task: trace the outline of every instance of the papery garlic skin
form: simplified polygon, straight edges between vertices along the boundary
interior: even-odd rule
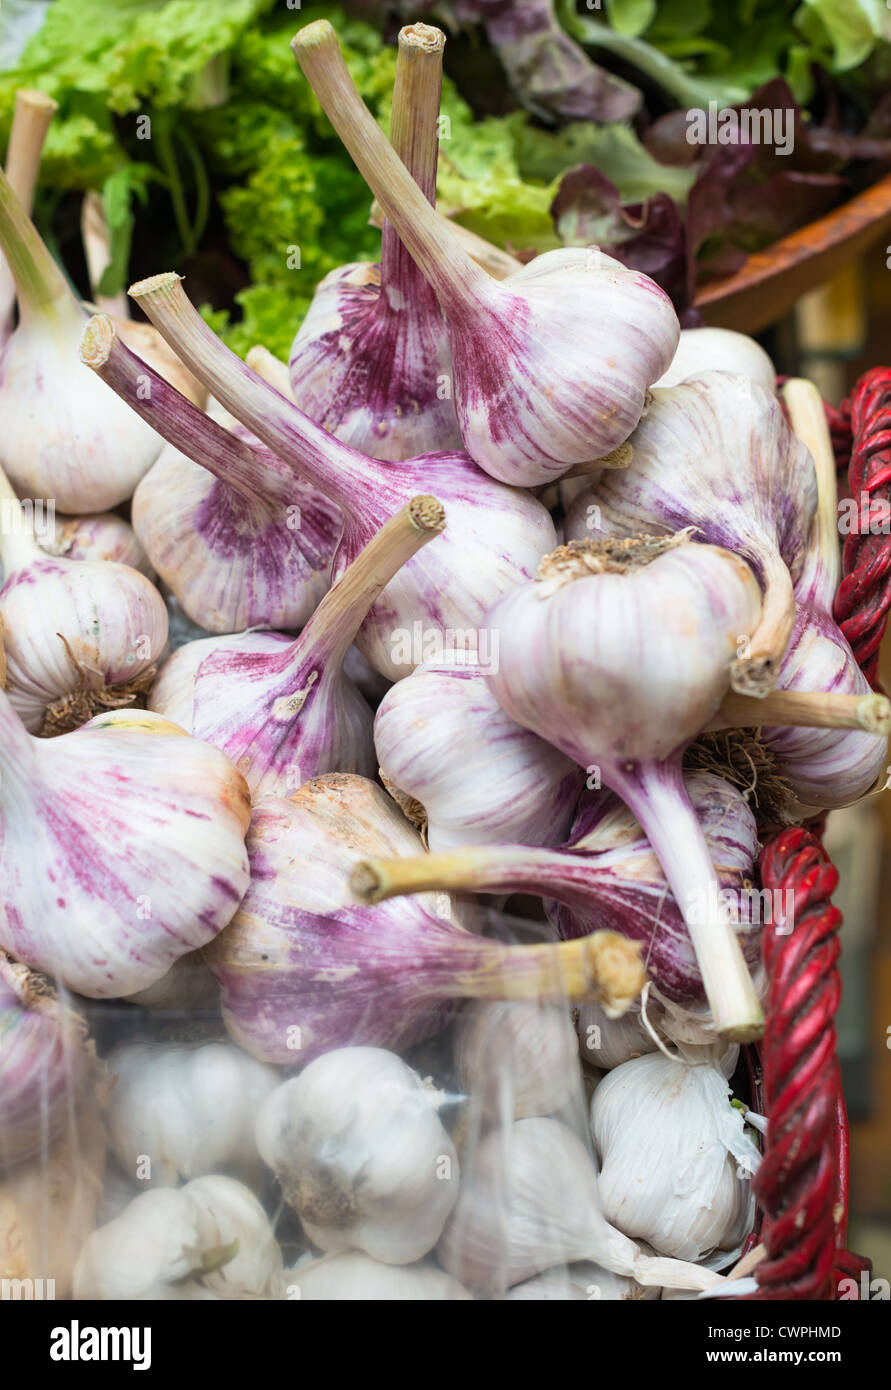
[[[107,512],[70,517],[56,515],[53,539],[39,540],[41,547],[48,554],[74,560],[98,560],[115,562],[136,569],[154,583],[155,572],[132,527],[116,513]]]
[[[332,1252],[358,1249],[386,1264],[410,1264],[431,1251],[457,1198],[459,1178],[458,1155],[436,1112],[442,1098],[395,1055],[378,1048],[343,1048],[314,1059],[299,1076],[282,1084],[268,1097],[256,1120],[256,1139],[261,1155],[277,1176],[286,1200],[298,1213],[308,1236],[321,1249]]]
[[[488,1075],[495,1069],[512,1100],[514,1117],[555,1114],[581,1096],[581,1079],[575,1033],[567,1010],[523,1001],[475,1001],[465,1005],[455,1026],[454,1045],[458,1076],[463,1090],[467,1095],[479,1095]]]
[[[0,1171],[46,1152],[71,1121],[77,1098],[89,1069],[85,1022],[80,1015],[59,1000],[46,980],[0,951]]]
[[[698,328],[682,329],[675,354],[670,366],[653,385],[654,390],[674,386],[704,372],[719,371],[730,372],[749,377],[770,393],[776,390],[776,372],[770,357],[754,339],[742,333],[724,328],[704,326]]]
[[[252,1135],[255,1112],[279,1081],[275,1072],[228,1043],[212,1043],[194,1047],[123,1044],[113,1049],[107,1059],[108,1074],[113,1083],[106,1121],[111,1146],[125,1174],[147,1186],[174,1186],[202,1175],[228,1171],[249,1182],[257,1179],[260,1165]]]
[[[133,499],[133,526],[154,567],[179,600],[188,616],[210,633],[230,633],[253,627],[290,629],[302,626],[329,587],[331,562],[342,525],[338,509],[314,490],[294,482],[287,497],[270,495],[261,484],[253,498],[241,496],[168,443],[138,486]],[[229,420],[226,425],[240,437],[250,439],[249,432]]]
[[[129,566],[106,561],[77,560],[45,556],[12,573],[0,591],[0,616],[3,622],[9,699],[30,732],[56,732],[51,723],[56,717],[65,728],[66,703],[85,689],[88,703],[102,704],[100,692],[109,691],[113,702],[116,688],[137,685],[148,675],[165,647],[168,631],[167,611],[159,593],[145,576]]]
[[[360,1251],[354,1250],[299,1263],[293,1270],[285,1272],[284,1278],[288,1297],[294,1297],[292,1290],[299,1291],[300,1301],[472,1301],[473,1295],[431,1261],[405,1265],[385,1264]]]
[[[633,1058],[657,1051],[657,1044],[644,1028],[639,1013],[630,1011],[620,1019],[609,1020],[597,1004],[582,1004],[575,1012],[580,1055],[588,1063],[606,1072]]]
[[[606,1217],[631,1237],[643,1239],[662,1254],[697,1262],[718,1251],[732,1252],[751,1227],[754,1211],[751,1179],[761,1158],[757,1148],[744,1132],[743,1115],[729,1103],[730,1089],[722,1073],[711,1065],[689,1066],[658,1053],[629,1061],[611,1071],[598,1086],[591,1103],[592,1131],[601,1162],[599,1188]]]
[[[6,762],[0,803],[4,831],[0,843],[0,945],[21,960],[92,999],[128,996],[160,979],[178,957],[208,943],[230,919],[247,886],[249,874],[244,842],[250,812],[245,781],[222,754],[149,711],[120,711],[98,716],[83,728],[50,741],[30,739],[4,696],[0,696],[0,742]]]
[[[282,1267],[281,1253],[264,1210],[245,1186],[225,1176],[202,1177],[178,1189],[162,1188],[139,1194],[118,1218],[93,1232],[82,1249],[74,1269],[73,1296],[80,1300],[149,1300],[218,1297],[233,1299],[275,1297]]]
[[[478,662],[469,654],[459,652],[421,663],[408,678],[395,684],[382,700],[374,720],[375,747],[385,784],[414,799],[426,814],[426,839],[433,853],[473,843],[558,844],[564,837],[582,781],[580,773],[564,755],[510,719],[496,702]],[[461,748],[460,760],[453,757],[456,746]]]
[[[320,281],[289,354],[291,390],[297,406],[341,441],[375,458],[392,461],[410,458],[425,452],[462,449],[462,438],[450,391],[443,391],[443,383],[451,384],[452,366],[447,333],[432,290],[412,277],[410,301],[397,284],[381,290],[381,266],[356,262],[334,269]],[[345,362],[339,359],[345,341],[348,345]]]
[[[581,1262],[546,1271],[509,1289],[505,1297],[506,1301],[652,1301],[660,1299],[660,1290],[656,1287],[644,1287],[629,1277],[616,1274],[590,1262]]]
[[[670,388],[653,392],[653,400],[631,441],[632,461],[628,468],[603,470],[595,484],[572,503],[565,527],[566,540],[630,537],[642,533],[666,535],[688,526],[695,526],[694,539],[725,547],[749,561],[765,591],[764,609],[757,627],[739,630],[749,636],[749,650],[741,649],[740,662],[759,664],[742,668],[733,686],[747,694],[750,680],[760,687],[775,677],[794,623],[793,583],[804,565],[808,534],[817,506],[816,473],[808,450],[791,432],[776,397],[749,378],[725,372],[708,372]]]

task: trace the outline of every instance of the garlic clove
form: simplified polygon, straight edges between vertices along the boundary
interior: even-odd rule
[[[250,806],[244,780],[222,754],[149,711],[115,711],[94,718],[86,727],[52,740],[35,740],[27,734],[4,695],[0,695],[0,741],[6,769],[0,794],[0,947],[88,998],[116,998],[132,994],[161,978],[178,957],[206,944],[228,922],[249,883],[244,841]]]
[[[445,851],[462,845],[510,842],[533,845],[558,843],[566,833],[581,784],[581,776],[568,759],[507,716],[495,700],[479,664],[470,653],[455,652],[423,663],[406,679],[393,686],[381,702],[374,723],[375,748],[383,781],[420,804],[426,818],[426,837],[432,851]],[[459,742],[463,753],[459,762],[450,755]]]
[[[267,1098],[256,1120],[257,1147],[279,1181],[286,1201],[296,1210],[311,1241],[322,1250],[333,1252],[357,1249],[386,1264],[408,1264],[422,1258],[434,1246],[457,1198],[459,1178],[458,1155],[436,1112],[442,1098],[394,1054],[378,1048],[353,1047],[334,1050],[314,1059],[297,1078],[284,1082]]]

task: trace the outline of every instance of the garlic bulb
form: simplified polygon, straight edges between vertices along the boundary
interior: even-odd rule
[[[230,1044],[214,1043],[192,1047],[122,1044],[113,1049],[106,1062],[113,1085],[106,1118],[110,1145],[124,1173],[148,1186],[173,1186],[205,1174],[228,1171],[250,1182],[256,1178],[259,1166],[253,1136],[253,1115],[277,1083],[276,1073]]]
[[[34,1279],[36,1297],[40,1297],[38,1281],[43,1281],[43,1298],[65,1299],[71,1296],[73,1268],[79,1252],[95,1226],[102,1192],[105,1163],[105,1140],[100,1113],[93,1098],[86,1094],[80,1106],[69,1114],[67,1129],[37,1162],[22,1162],[0,1179],[0,1279]]]
[[[605,1217],[629,1236],[645,1240],[659,1253],[697,1262],[717,1251],[732,1252],[751,1227],[754,1211],[751,1179],[760,1161],[759,1151],[745,1133],[742,1112],[729,1104],[730,1090],[723,1074],[712,1065],[689,1066],[658,1053],[633,1059],[612,1070],[597,1087],[591,1105],[591,1127],[601,1163],[599,1187]]]
[[[102,511],[130,498],[136,484],[159,453],[161,441],[154,431],[113,399],[77,360],[77,345],[87,317],[2,173],[0,173],[0,244],[14,276],[18,292],[19,320],[0,357],[3,429],[0,441],[0,464],[21,496],[53,499],[59,510],[74,513]]]
[[[334,270],[321,281],[290,351],[290,374],[293,397],[300,409],[345,443],[373,457],[388,460],[409,458],[422,452],[461,449],[462,441],[450,388],[452,369],[447,330],[434,294],[389,223],[384,222],[380,265],[357,263]],[[400,31],[390,127],[391,144],[430,203],[435,202],[439,112],[444,34],[426,25],[416,24]]]
[[[823,405],[817,389],[809,382],[794,380],[787,383],[782,392],[796,433],[809,447],[816,465],[820,506],[813,524],[805,560],[796,588],[796,620],[778,678],[778,687],[785,691],[814,690],[863,697],[871,693],[869,685],[845,637],[832,618],[833,603],[841,577],[835,462]],[[887,727],[880,724],[872,731],[766,725],[759,730],[762,741],[776,757],[779,774],[789,782],[800,803],[806,808],[830,808],[848,804],[863,796],[884,774],[887,764]]]
[[[742,333],[723,328],[705,326],[681,331],[676,352],[668,369],[654,384],[653,390],[670,387],[706,372],[716,371],[729,372],[750,378],[767,391],[774,392],[776,387],[776,372],[770,357],[754,339]]]
[[[297,639],[251,631],[234,637],[205,639],[179,648],[162,669],[149,701],[150,707],[226,753],[245,776],[253,797],[289,794],[304,781],[330,770],[373,775],[376,766],[372,738],[372,713],[362,695],[344,678],[343,663],[356,632],[387,583],[422,547],[439,536],[447,522],[437,499],[419,495],[387,522],[330,590]]]
[[[431,1251],[458,1196],[459,1157],[436,1112],[443,1099],[396,1055],[378,1048],[352,1047],[332,1051],[313,1060],[300,1075],[276,1088],[263,1104],[256,1121],[257,1147],[278,1178],[286,1201],[297,1211],[310,1241],[325,1251],[361,1250],[386,1264],[410,1264]]]
[[[0,602],[6,660],[6,685],[12,706],[30,732],[55,735],[80,726],[101,709],[131,704],[147,691],[168,635],[167,611],[159,593],[145,576],[129,566],[98,559],[76,559],[48,556],[37,543],[31,525],[4,475],[0,470],[0,503],[11,522],[0,529],[0,552],[5,576]]]
[[[471,1294],[431,1261],[405,1265],[384,1264],[361,1251],[353,1250],[299,1263],[294,1269],[285,1273],[286,1297],[308,1301],[416,1301],[473,1300]]]
[[[441,1030],[462,998],[533,999],[556,1002],[599,997],[607,1010],[620,1015],[637,995],[645,980],[637,946],[608,931],[566,944],[506,945],[466,930],[465,917],[448,895],[419,895],[370,908],[359,905],[350,880],[358,856],[419,854],[421,839],[378,785],[357,776],[331,774],[306,783],[288,801],[270,797],[255,806],[248,844],[253,880],[231,925],[204,954],[220,983],[224,1019],[232,1038],[257,1058],[293,1067],[329,1050],[348,1045],[379,1046],[398,1051]]]
[[[374,721],[375,747],[383,781],[401,803],[415,802],[417,817],[425,817],[427,842],[435,853],[464,845],[508,842],[533,845],[559,843],[564,837],[583,780],[579,771],[564,755],[510,719],[494,699],[478,660],[466,652],[448,652],[417,667],[409,677],[393,686],[382,700]],[[456,746],[461,748],[460,760],[453,757]]]
[[[81,1250],[74,1269],[73,1295],[76,1300],[157,1300],[217,1297],[238,1300],[276,1297],[281,1277],[282,1258],[266,1213],[248,1189],[228,1176],[203,1176],[178,1189],[161,1188],[139,1194],[119,1217],[92,1233]]]
[[[583,795],[569,843],[552,851],[515,845],[475,847],[407,859],[365,861],[357,871],[365,901],[378,902],[395,895],[427,890],[534,894],[545,898],[547,915],[564,939],[583,937],[604,926],[641,943],[648,974],[663,995],[692,1006],[704,1001],[703,982],[690,932],[652,847],[629,809],[614,795],[603,792]],[[756,822],[743,795],[723,779],[707,773],[685,774],[682,785],[707,848],[722,896],[749,967],[759,961],[760,923],[751,912],[760,900],[745,891],[754,879],[758,845]],[[706,890],[701,901],[690,899],[689,912],[708,909]]]
[[[602,1213],[595,1170],[587,1148],[572,1130],[558,1120],[547,1118],[518,1119],[504,1131],[495,1127],[481,1139],[471,1166],[465,1165],[459,1196],[437,1248],[437,1257],[445,1269],[472,1290],[496,1295],[556,1265],[588,1260],[648,1287],[671,1286],[705,1288],[719,1281],[716,1276],[691,1264],[645,1255],[633,1241],[609,1224]]]
[[[43,1153],[68,1124],[90,1065],[84,1019],[60,1000],[47,981],[0,950],[0,1170]]]
[[[721,901],[709,848],[682,779],[681,753],[714,714],[727,691],[730,665],[740,634],[752,632],[761,609],[757,583],[743,560],[717,547],[691,543],[684,532],[673,538],[579,544],[561,548],[541,563],[535,582],[518,587],[492,608],[487,621],[499,633],[500,664],[488,677],[497,700],[513,719],[547,739],[583,767],[598,767],[603,785],[618,793],[636,816],[658,858],[688,928],[717,1030],[739,1042],[759,1035],[763,1019],[726,904]]]
[[[679,325],[668,297],[649,279],[596,250],[569,248],[543,254],[504,281],[496,281],[471,259],[444,219],[438,217],[367,111],[350,77],[331,25],[322,19],[301,29],[292,41],[292,50],[321,104],[396,231],[436,293],[448,323],[453,364],[455,404],[465,448],[481,467],[503,482],[532,487],[550,481],[574,465],[604,456],[626,439],[641,418],[648,386],[668,368],[678,341]]]
[[[456,645],[456,635],[477,638],[484,632],[486,612],[495,599],[530,575],[555,536],[552,519],[542,504],[525,492],[495,483],[463,453],[439,452],[396,463],[382,463],[340,443],[309,419],[227,349],[188,302],[177,275],[164,274],[132,286],[129,292],[218,400],[306,482],[331,498],[344,514],[344,533],[335,559],[334,578],[338,578],[386,520],[419,493],[432,493],[443,503],[450,521],[441,541],[413,558],[388,585],[363,625],[355,642],[374,668],[393,681],[404,678],[419,663],[431,638],[443,649]]]
[[[732,667],[731,683],[740,693],[763,694],[773,686],[795,619],[793,584],[804,562],[808,533],[817,503],[816,476],[807,448],[792,433],[775,396],[746,376],[710,371],[675,387],[654,392],[652,403],[631,440],[632,462],[628,468],[605,470],[593,487],[575,500],[566,521],[566,539],[629,538],[643,532],[666,535],[686,526],[696,527],[696,538],[734,551],[749,562],[764,589],[764,608],[755,629],[739,628],[749,639]]]
[[[514,1117],[555,1114],[582,1094],[576,1038],[568,1011],[553,1006],[543,1007],[527,1001],[471,1001],[462,1011],[456,1024],[454,1042],[456,1066],[462,1089],[469,1095],[479,1094],[485,1074],[494,1067],[510,1087]]]
[[[343,526],[340,512],[327,498],[302,483],[295,473],[222,411],[203,414],[124,345],[107,316],[95,316],[85,328],[80,357],[139,417],[153,424],[168,443],[137,487],[133,500],[133,525],[152,563],[192,619],[209,632],[224,633],[255,626],[293,628],[304,624],[329,586],[330,564]]]
[[[155,580],[155,572],[131,526],[115,513],[106,512],[72,517],[56,515],[52,537],[37,537],[39,545],[48,555],[63,556],[71,560],[108,561],[128,566],[137,570],[150,580]]]
[[[658,1046],[642,1024],[639,1012],[631,1010],[619,1019],[609,1020],[597,1004],[583,1004],[575,1010],[580,1056],[598,1069],[608,1071],[631,1059],[656,1051]]]
[[[146,711],[119,711],[98,716],[82,729],[47,742],[29,737],[5,696],[0,692],[0,748],[4,769],[0,798],[0,947],[88,998],[115,998],[133,993],[161,978],[178,957],[207,943],[227,923],[248,884],[248,868],[244,844],[249,812],[247,789],[240,775],[216,749],[185,736],[180,728]]]
[[[629,1277],[614,1273],[590,1262],[580,1262],[544,1272],[509,1289],[505,1296],[507,1301],[571,1301],[575,1300],[596,1301],[651,1301],[660,1299],[659,1287],[646,1288]]]
[[[161,1010],[176,1014],[188,1013],[219,1012],[219,990],[214,977],[205,962],[201,950],[188,953],[178,958],[160,979],[149,986],[126,997],[126,1002],[146,1009]]]

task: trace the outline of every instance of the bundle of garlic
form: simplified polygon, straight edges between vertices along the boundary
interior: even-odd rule
[[[612,1070],[597,1087],[591,1103],[591,1128],[602,1167],[598,1183],[605,1216],[628,1236],[646,1241],[658,1253],[698,1263],[713,1255],[712,1265],[720,1268],[734,1257],[751,1226],[755,1208],[751,1181],[761,1157],[756,1146],[744,1131],[743,1114],[729,1103],[730,1089],[723,1073],[714,1064],[689,1065],[658,1053],[629,1060]]]
[[[73,1273],[73,1297],[81,1300],[260,1299],[278,1296],[283,1260],[266,1212],[246,1186],[226,1176],[208,1176],[195,1179],[181,1188],[159,1188],[137,1195],[120,1216],[92,1233],[80,1251]]]

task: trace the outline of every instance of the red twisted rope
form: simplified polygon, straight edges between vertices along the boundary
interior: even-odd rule
[[[764,1156],[753,1186],[763,1217],[760,1238],[768,1253],[756,1272],[759,1300],[834,1300],[840,1278],[857,1278],[869,1263],[844,1248],[848,1203],[848,1134],[833,1022],[840,995],[838,931],[842,916],[830,901],[839,877],[815,833],[800,827],[780,832],[766,847],[760,858],[762,887],[794,896],[789,933],[765,929],[762,950],[769,983],[765,1034],[761,1049],[765,1111],[770,1118]],[[858,505],[859,529],[845,539],[841,581],[834,614],[871,684],[876,685],[878,651],[891,603],[891,548],[885,524],[891,493],[891,369],[875,369],[860,379],[851,400],[838,409],[825,407],[838,466],[848,454],[848,492]]]
[[[846,536],[843,549],[843,578],[835,602],[835,617],[872,686],[876,686],[879,646],[886,626],[891,594],[891,541],[888,534],[888,519],[891,506],[891,369],[877,367],[860,379],[851,399],[850,412],[854,440],[849,469],[849,492],[859,510],[859,531]]]

